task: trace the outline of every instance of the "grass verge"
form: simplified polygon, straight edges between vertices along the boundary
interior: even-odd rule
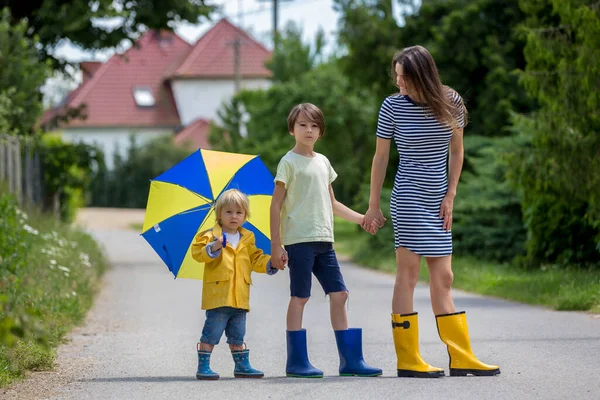
[[[0,294],[0,387],[5,387],[24,376],[26,371],[51,369],[55,356],[55,350],[67,332],[76,324],[82,322],[99,287],[100,279],[107,265],[100,248],[90,235],[69,225],[57,221],[54,217],[33,211],[27,215],[18,208],[12,197],[0,192]]]
[[[129,229],[138,232],[142,232],[143,226],[143,224],[141,223],[133,222],[135,223],[130,223],[128,226]]]
[[[557,310],[574,310],[600,313],[600,271],[575,269],[549,268],[529,271],[510,264],[501,264],[454,255],[453,259],[454,287],[467,291],[531,304],[547,306]],[[351,258],[356,262],[367,267],[394,273],[396,269],[394,251],[385,252],[375,251],[371,254],[360,253],[366,248],[360,244],[367,239],[368,234],[358,231],[355,225],[336,217],[335,224],[336,251]],[[429,278],[423,259],[420,277],[422,281],[427,282]]]

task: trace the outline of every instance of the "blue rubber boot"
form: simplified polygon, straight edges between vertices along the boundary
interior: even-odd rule
[[[219,375],[210,369],[210,360],[211,352],[207,351],[198,350],[198,369],[196,374],[196,378],[200,380],[219,380]]]
[[[286,374],[288,377],[307,378],[323,378],[323,372],[312,365],[308,359],[306,329],[302,329],[297,331],[287,331],[287,353]]]
[[[362,349],[362,330],[359,328],[349,328],[351,329],[334,331],[340,358],[340,363],[339,372],[340,376],[349,376],[372,377],[382,375],[382,369],[369,366],[364,360]]]
[[[231,351],[232,355],[235,365],[234,374],[235,378],[260,378],[264,377],[264,373],[256,369],[252,368],[249,361],[249,349],[237,351]]]

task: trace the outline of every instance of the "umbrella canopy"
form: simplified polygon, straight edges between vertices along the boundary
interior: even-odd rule
[[[222,152],[200,149],[185,159],[151,181],[148,202],[142,231],[142,235],[164,262],[176,278],[202,279],[204,266],[192,258],[191,247],[197,233],[212,228],[216,222],[215,204],[220,194],[229,189],[238,189],[249,197],[251,216],[242,226],[255,233],[256,245],[266,253],[270,255],[270,220],[269,211],[274,187],[273,176],[258,156]]]

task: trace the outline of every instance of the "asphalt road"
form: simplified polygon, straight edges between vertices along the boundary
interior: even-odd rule
[[[314,285],[313,296],[306,308],[304,326],[308,332],[310,358],[314,365],[325,372],[325,378],[316,380],[285,378],[285,316],[289,293],[287,270],[272,277],[256,274],[251,292],[251,311],[248,317],[247,341],[253,366],[266,372],[262,380],[233,379],[233,361],[223,338],[213,353],[212,366],[221,376],[220,381],[198,381],[195,377],[197,361],[195,346],[202,328],[205,313],[200,309],[201,281],[175,280],[142,238],[134,232],[113,230],[97,230],[93,233],[104,245],[114,266],[105,277],[105,285],[85,325],[73,331],[68,342],[59,349],[58,364],[56,372],[31,378],[41,398],[62,399],[333,399],[565,399],[600,399],[600,317],[583,313],[559,312],[454,291],[457,310],[466,310],[474,351],[481,360],[501,366],[502,374],[496,377],[446,377],[439,379],[396,378],[396,363],[390,324],[390,307],[393,284],[392,276],[343,263],[342,268],[350,292],[349,313],[350,327],[363,327],[365,359],[371,364],[383,368],[384,376],[376,378],[342,378],[337,376],[338,358],[334,335],[329,323],[327,300],[318,285]],[[418,286],[415,307],[420,312],[421,352],[424,359],[433,365],[448,368],[448,355],[437,334],[427,286]]]

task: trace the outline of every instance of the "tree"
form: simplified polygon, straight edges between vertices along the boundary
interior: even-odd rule
[[[317,32],[314,45],[305,44],[302,40],[302,30],[300,26],[290,20],[278,41],[271,60],[266,65],[273,73],[273,82],[284,82],[294,78],[312,69],[322,60],[325,43],[325,35],[322,29]]]
[[[529,15],[522,29],[527,42],[524,50],[527,66],[519,74],[527,91],[541,106],[534,114],[517,116],[513,128],[527,139],[528,145],[513,156],[512,180],[522,193],[522,204],[528,231],[526,263],[530,265],[539,265],[539,263],[588,264],[600,263],[600,111],[600,67],[596,59],[600,51],[600,9],[596,0],[520,0],[521,8]]]
[[[43,111],[42,98],[40,92],[41,87],[50,73],[50,68],[48,63],[38,61],[35,47],[37,43],[35,39],[28,36],[29,27],[25,21],[21,21],[15,25],[11,25],[11,15],[8,9],[0,10],[0,119],[1,133],[16,133],[25,134],[31,131]]]
[[[397,0],[402,7],[404,24],[399,27],[392,14],[392,1],[352,0],[335,0],[341,15],[339,34],[341,43],[347,48],[347,54],[341,62],[345,72],[358,83],[375,91],[382,98],[396,91],[390,76],[392,55],[397,51],[409,46],[420,44],[428,49],[436,61],[443,82],[456,89],[464,97],[473,122],[469,130],[469,135],[500,136],[509,134],[509,116],[511,111],[525,112],[531,109],[531,103],[512,72],[517,68],[525,68],[525,62],[522,51],[525,42],[514,31],[516,26],[524,20],[524,14],[518,6],[518,0],[434,0],[426,1]]]
[[[345,47],[347,54],[339,61],[343,71],[354,82],[374,91],[381,97],[390,94],[394,89],[390,75],[391,65],[391,58],[401,42],[401,32],[393,15],[392,0],[383,1],[367,0],[334,0],[335,8],[341,15],[339,23],[338,39],[341,45]]]
[[[194,24],[207,17],[215,10],[215,6],[207,4],[207,0],[97,0],[93,1],[79,0],[32,0],[28,1],[14,0],[0,0],[0,8],[8,7],[12,11],[13,25],[24,19],[28,20],[30,37],[37,36],[40,42],[39,56],[43,60],[51,57],[56,67],[64,62],[52,58],[52,49],[67,40],[87,50],[97,50],[116,47],[124,40],[135,41],[145,29],[173,29],[176,23],[187,22]]]

